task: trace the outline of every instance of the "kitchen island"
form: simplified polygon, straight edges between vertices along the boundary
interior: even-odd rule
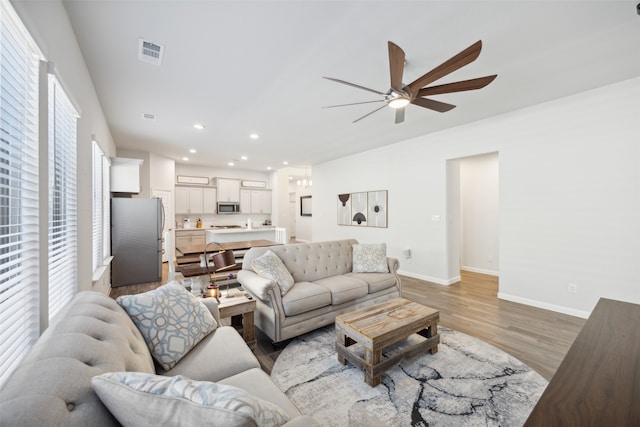
[[[212,228],[206,230],[206,243],[211,243],[213,242],[220,243],[257,240],[262,240],[275,241],[276,234],[275,227],[267,226],[263,227],[256,227],[248,228],[244,227],[238,228]]]

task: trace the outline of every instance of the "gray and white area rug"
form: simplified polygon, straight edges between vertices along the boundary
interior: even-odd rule
[[[522,426],[547,385],[547,380],[510,355],[484,342],[454,330],[439,327],[441,342],[435,355],[425,353],[406,360],[384,373],[381,384],[374,388],[366,385],[362,372],[348,362],[346,366],[339,364],[333,345],[335,338],[334,326],[329,326],[299,337],[290,342],[277,359],[271,374],[273,380],[287,395],[303,413],[311,415],[324,426],[394,426]]]

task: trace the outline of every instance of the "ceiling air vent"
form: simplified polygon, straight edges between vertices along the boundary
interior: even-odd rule
[[[141,38],[139,40],[138,55],[138,59],[144,62],[150,63],[155,65],[160,66],[162,61],[164,50],[164,46],[150,42]]]
[[[142,113],[142,118],[146,120],[150,120],[154,121],[156,120],[156,116],[155,114],[147,113]]]

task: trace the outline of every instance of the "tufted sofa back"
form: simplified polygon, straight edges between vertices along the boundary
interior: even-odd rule
[[[143,338],[124,310],[112,299],[105,295],[94,292],[79,292],[39,339],[27,356],[9,378],[0,391],[0,426],[115,426],[120,425],[101,402],[91,387],[91,378],[102,373],[116,371],[134,371],[155,373],[154,363]]]
[[[354,239],[345,240],[289,244],[278,246],[255,248],[250,249],[243,258],[243,269],[251,270],[250,262],[271,249],[282,261],[293,277],[295,282],[312,281],[332,276],[345,274],[352,271],[352,263],[353,245],[359,243]]]

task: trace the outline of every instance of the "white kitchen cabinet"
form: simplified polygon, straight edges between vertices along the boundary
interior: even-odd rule
[[[203,213],[208,214],[217,214],[217,190],[214,188],[203,188]]]
[[[240,203],[241,213],[254,214],[271,214],[272,210],[272,190],[253,190],[243,189],[239,192],[241,193]]]
[[[175,186],[175,214],[196,214],[203,213],[203,188],[191,187],[181,187]]]
[[[205,242],[205,229],[191,230],[178,229],[175,231],[176,237],[176,248],[186,247],[193,245],[200,245],[204,246]]]
[[[217,194],[217,201],[222,202],[240,202],[240,185],[241,181],[238,179],[216,178]]]

